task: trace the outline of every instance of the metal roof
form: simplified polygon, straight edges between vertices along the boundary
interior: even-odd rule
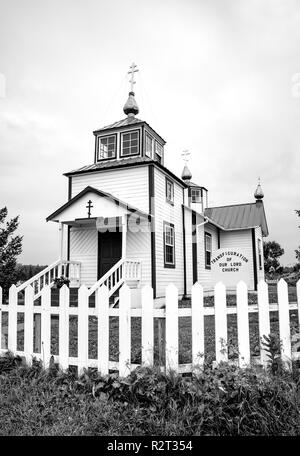
[[[126,126],[130,125],[145,122],[135,117],[129,117],[131,116],[127,117],[126,118],[109,125],[102,127],[98,130],[95,131],[103,130],[107,130],[120,127]]]
[[[146,157],[132,157],[121,159],[108,160],[103,162],[99,162],[88,165],[63,174],[66,176],[70,176],[76,174],[80,174],[99,171],[103,170],[120,168],[125,167],[145,165],[152,165],[156,166],[167,174],[175,180],[181,185],[186,188],[187,184],[163,165],[157,161],[145,156]]]
[[[222,229],[227,230],[234,230],[252,228],[259,226],[261,226],[264,237],[268,235],[268,230],[263,202],[257,202],[255,203],[250,203],[226,206],[218,207],[206,208],[204,214],[205,216]]]

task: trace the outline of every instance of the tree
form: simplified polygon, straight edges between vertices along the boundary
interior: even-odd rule
[[[269,241],[265,243],[264,244],[264,261],[265,271],[268,273],[271,267],[278,271],[280,267],[280,263],[277,259],[284,254],[284,250],[277,241]]]
[[[19,224],[19,218],[18,216],[8,221],[5,221],[9,210],[5,207],[0,210],[0,284],[2,287],[4,296],[7,297],[9,288],[14,282],[16,278],[16,271],[17,257],[22,251],[22,241],[23,237],[14,234]]]

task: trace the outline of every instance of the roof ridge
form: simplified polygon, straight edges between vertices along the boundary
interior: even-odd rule
[[[208,209],[215,209],[229,207],[243,206],[250,205],[256,205],[256,203],[254,202],[250,203],[240,203],[228,205],[216,206],[212,206],[205,208]]]

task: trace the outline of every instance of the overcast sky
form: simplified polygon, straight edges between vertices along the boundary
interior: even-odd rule
[[[122,110],[129,90],[127,71],[132,61],[136,61],[140,70],[135,88],[136,98],[140,108],[139,118],[147,121],[166,141],[166,166],[179,175],[183,166],[181,151],[188,148],[191,153],[190,167],[194,181],[209,188],[210,205],[252,202],[257,179],[261,177],[270,235],[268,239],[279,241],[286,250],[282,263],[295,263],[294,249],[300,244],[300,220],[294,212],[300,205],[300,2],[296,0],[108,0],[50,0],[0,0],[0,207],[8,206],[10,216],[20,215],[20,233],[24,235],[22,263],[49,264],[58,258],[58,225],[44,219],[67,200],[67,179],[62,173],[93,162],[94,144],[93,130],[125,117]]]

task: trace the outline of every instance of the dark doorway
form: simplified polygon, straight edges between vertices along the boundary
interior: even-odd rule
[[[98,233],[98,280],[117,263],[121,259],[122,255],[122,232],[117,228],[115,228],[119,231],[113,232]]]

